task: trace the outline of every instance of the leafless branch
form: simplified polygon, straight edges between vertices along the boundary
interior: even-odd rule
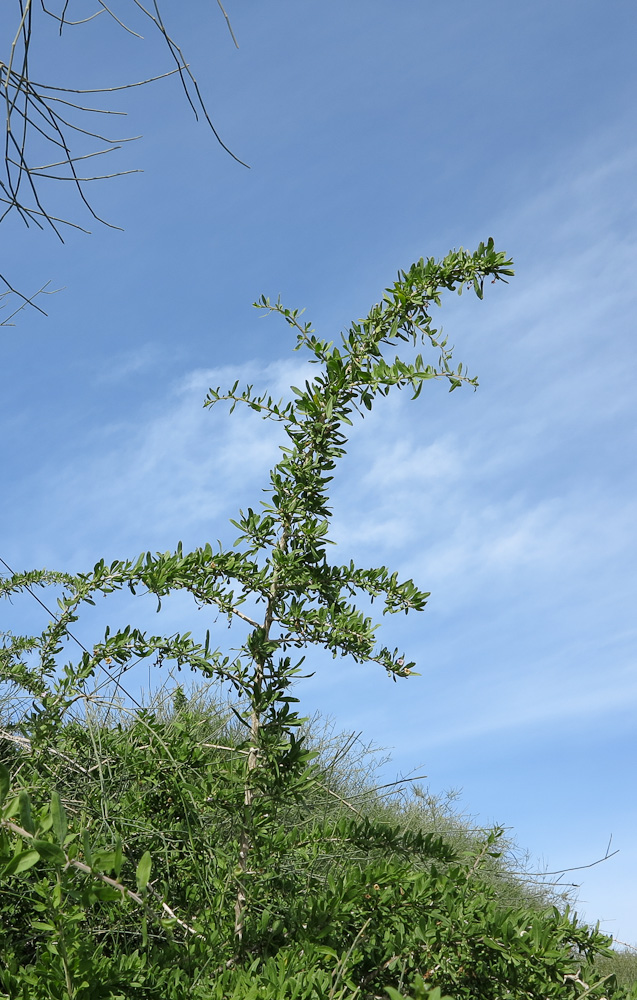
[[[512,872],[511,874],[521,876],[538,877],[558,875],[562,875],[570,872],[588,869],[596,866],[601,863],[605,862],[619,853],[619,849],[609,853],[608,847],[604,856],[590,863],[586,864],[553,871],[541,872]]]
[[[228,15],[221,2],[221,0],[217,0],[218,5],[226,21],[226,23],[233,41],[237,49],[239,48],[238,43],[233,31]]]
[[[5,107],[4,165],[0,170],[0,222],[15,211],[27,227],[32,223],[41,229],[48,225],[63,242],[63,227],[68,226],[88,232],[83,226],[68,218],[62,218],[50,205],[51,181],[71,181],[83,208],[97,221],[111,228],[119,228],[101,217],[95,210],[84,189],[89,182],[123,176],[140,171],[133,169],[116,170],[89,176],[79,176],[75,168],[77,161],[117,151],[123,143],[134,141],[138,136],[110,139],[85,127],[85,115],[126,114],[118,109],[95,108],[84,102],[84,95],[114,93],[140,87],[178,74],[186,98],[196,118],[203,117],[220,145],[233,159],[247,167],[222,140],[212,121],[195,78],[180,48],[165,26],[157,0],[147,6],[139,0],[129,0],[130,14],[141,14],[161,36],[175,65],[164,73],[134,82],[95,88],[67,87],[36,82],[31,73],[30,60],[31,48],[43,16],[53,18],[61,29],[87,23],[103,13],[125,31],[139,39],[144,38],[103,0],[95,0],[99,9],[88,16],[73,20],[66,17],[71,0],[58,0],[49,6],[42,0],[38,9],[32,0],[18,0],[16,29],[5,61],[0,60],[0,95]],[[22,296],[3,278],[7,294],[17,294],[22,301],[16,312],[30,304],[43,312],[33,301],[34,296]],[[216,0],[236,46],[237,40],[221,0]],[[94,139],[99,148],[76,150],[77,142]],[[53,167],[62,169],[54,174],[43,173]],[[34,166],[33,161],[41,163],[51,161],[47,166]],[[56,155],[47,155],[52,146]],[[68,99],[59,94],[75,95]]]
[[[11,295],[17,296],[21,303],[7,316],[0,321],[0,327],[12,326],[14,325],[11,321],[17,314],[28,306],[32,306],[43,315],[47,315],[45,311],[34,301],[37,296],[45,294],[55,294],[57,290],[46,291],[50,282],[48,282],[31,296],[27,297],[11,286],[7,280],[0,274],[0,279],[6,287],[5,291],[0,293],[0,300]],[[0,309],[4,308],[3,304]]]

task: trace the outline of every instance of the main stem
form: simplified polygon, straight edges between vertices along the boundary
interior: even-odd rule
[[[253,703],[250,725],[251,745],[247,761],[247,770],[244,791],[244,821],[240,839],[239,860],[240,877],[247,871],[248,861],[252,845],[250,833],[252,810],[255,794],[251,776],[258,763],[258,747],[261,725],[261,715]],[[280,588],[280,567],[275,564],[263,625],[263,639],[267,642],[274,617],[274,611]],[[238,941],[242,942],[245,924],[246,898],[244,883],[240,880],[235,905],[235,935]],[[263,689],[266,660],[263,656],[255,662],[254,690],[255,702]],[[286,552],[290,527],[284,522],[282,533],[277,545],[279,551]]]

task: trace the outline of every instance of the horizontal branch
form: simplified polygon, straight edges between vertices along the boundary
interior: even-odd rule
[[[95,877],[107,885],[119,891],[128,898],[142,908],[156,920],[161,920],[160,916],[150,907],[141,896],[121,883],[77,860],[69,857],[67,853],[61,848],[67,862],[65,867],[71,867],[81,872]],[[0,825],[31,842],[36,839],[34,835],[8,819],[0,818]],[[187,923],[176,916],[174,912],[163,900],[161,904],[163,912],[173,919],[187,932],[200,938],[204,937]],[[156,891],[150,886],[148,887],[157,895]]]
[[[38,88],[43,91],[51,91],[81,94],[100,93],[110,93],[125,90],[144,85],[166,78],[180,72],[188,67],[184,65],[157,76],[133,83],[112,87],[105,87],[89,89],[62,87],[38,83],[29,79],[27,82],[31,88]]]

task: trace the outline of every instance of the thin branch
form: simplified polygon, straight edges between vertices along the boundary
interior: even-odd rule
[[[66,861],[65,867],[71,867],[81,872],[92,876],[120,892],[141,907],[156,920],[160,919],[159,915],[150,907],[141,896],[121,883],[77,860],[69,857],[67,853],[63,851]],[[0,818],[0,825],[31,842],[35,839],[35,836],[8,819]],[[160,907],[170,918],[175,920],[187,932],[200,938],[204,937],[184,921],[177,917],[173,910],[163,900]],[[159,895],[149,884],[149,888],[155,895]]]
[[[607,853],[602,857],[591,863],[583,865],[571,867],[554,871],[540,872],[512,872],[511,875],[522,876],[527,875],[530,877],[540,877],[545,876],[560,875],[575,871],[588,869],[606,861],[621,852],[617,849],[611,853]]]
[[[60,224],[80,231],[90,236],[91,231],[72,221],[60,218],[35,209],[31,209],[18,203],[16,204],[5,198],[0,198],[0,203],[5,203],[27,214],[31,217],[33,222],[41,228],[43,228],[35,217],[38,216],[44,217],[48,221],[52,220]],[[8,214],[8,210],[0,218],[0,222]],[[12,288],[11,290],[18,294],[23,294]],[[2,277],[2,280],[8,285],[6,278]],[[115,229],[120,227],[111,227]]]
[[[28,83],[30,87],[48,91],[65,92],[79,94],[110,93],[129,89],[149,84],[176,74],[187,67],[183,66],[144,80],[113,87],[104,87],[89,89],[63,87],[44,84],[40,84],[29,79]]]
[[[30,177],[32,176],[60,181],[69,181],[76,184],[98,180],[109,179],[126,175],[144,172],[139,168],[115,172],[110,174],[81,177],[74,176],[70,177],[61,176],[42,173],[34,168],[30,168],[28,172]],[[112,228],[120,228],[107,223],[100,219],[100,221]],[[71,164],[75,161],[71,159],[64,162]]]
[[[217,749],[227,751],[234,753],[241,754],[248,756],[253,752],[253,748],[248,749],[250,750],[245,750],[230,746],[213,744],[214,743],[201,742],[203,743],[198,744],[202,747],[207,748]]]
[[[370,789],[370,792],[376,792],[382,789],[417,781],[427,778],[429,775],[418,775],[411,777],[406,777],[389,783],[376,786]]]
[[[100,662],[99,667],[126,697],[140,710],[142,709],[141,703],[136,699],[125,689],[114,675]],[[58,624],[60,619],[38,596],[28,584],[24,588],[51,617]],[[86,646],[66,627],[65,632],[80,648],[84,652],[91,655]],[[0,556],[0,562],[12,576],[16,575],[14,571],[4,559]]]
[[[119,149],[122,146],[115,145],[105,149],[96,151],[86,154],[74,157],[70,161],[67,159],[43,165],[39,167],[34,167],[30,168],[31,172],[34,173],[53,168],[58,166],[62,166],[70,162],[76,162],[90,158]],[[121,140],[125,142],[130,140]]]
[[[19,736],[11,733],[5,730],[0,730],[0,737],[17,744],[30,753],[32,750],[32,742],[28,738]],[[73,758],[48,745],[47,752],[64,760],[82,773],[88,776],[91,769],[87,769],[78,764]]]
[[[258,623],[240,611],[235,607],[230,608],[230,612],[246,622],[253,627],[256,628],[260,627]]]
[[[593,990],[604,984],[614,973],[610,973],[605,976],[596,983],[590,986],[580,978],[579,971],[578,972],[574,974],[564,974],[563,979],[564,983],[568,980],[581,986],[584,987],[584,992],[578,994],[577,1000],[581,1000],[591,994]]]
[[[637,947],[629,944],[618,939],[613,936],[613,944],[619,944],[623,947],[637,954]]]
[[[181,927],[189,933],[194,935],[203,940],[203,935],[199,933],[193,928],[178,917],[170,907],[162,899],[161,904],[162,910]],[[150,883],[148,886],[149,891],[160,898],[158,893]]]
[[[14,294],[23,300],[16,309],[0,322],[0,327],[10,326],[12,318],[29,305],[45,316],[48,314],[38,305],[33,301],[37,296],[43,294],[55,294],[60,289],[47,292],[46,290],[50,282],[46,283],[30,297],[25,296],[17,290],[12,287],[4,277],[0,274],[0,279],[7,287],[8,291],[0,293],[0,297],[7,295]]]
[[[43,1],[41,0],[41,4],[42,10],[60,24],[60,34],[62,31],[62,27],[66,24],[70,26],[74,26],[86,23],[94,19],[104,13],[103,9],[97,11],[93,14],[85,18],[79,20],[73,21],[66,20],[64,16],[69,0],[65,0],[65,3],[62,16],[56,14],[55,12],[48,10]]]
[[[127,26],[124,22],[120,20],[112,10],[101,0],[97,0],[97,1],[103,9],[105,11],[127,32],[140,39],[143,40],[143,36],[139,34],[132,29]]]
[[[126,117],[128,112],[108,109],[88,107],[59,97],[55,97],[47,93],[46,98],[47,102],[55,102],[64,104],[77,110],[95,114],[114,115]],[[119,139],[114,141],[121,142],[130,141],[130,139]],[[135,138],[141,138],[141,136],[133,137]],[[94,133],[86,133],[91,135]]]
[[[347,952],[340,960],[335,970],[336,974],[329,994],[329,1000],[333,1000],[338,983],[343,974],[348,961],[358,942],[361,938],[371,921],[371,916],[365,922],[360,929]],[[353,996],[361,989],[359,987],[355,992]]]
[[[21,20],[18,29],[11,45],[9,62],[7,66],[7,79],[10,76],[17,46],[21,34],[22,34],[27,18],[31,11],[31,0],[26,0],[23,11]]]
[[[361,812],[347,800],[343,798],[327,786],[321,783],[317,783],[321,788],[340,802],[361,818],[364,818],[364,814]]]
[[[217,0],[218,5],[226,21],[227,26],[233,41],[238,50],[239,47],[237,40],[235,36],[227,13],[222,5],[221,0]]]
[[[54,102],[71,108],[78,116],[84,113],[123,115],[122,111],[84,106],[82,95],[118,93],[178,75],[188,102],[197,120],[202,115],[219,144],[236,161],[247,167],[224,143],[212,122],[196,80],[179,46],[166,29],[157,0],[146,5],[138,0],[129,0],[162,36],[175,65],[173,69],[144,79],[121,85],[92,88],[70,87],[41,83],[31,77],[29,61],[31,42],[37,18],[33,13],[33,0],[21,0],[19,20],[11,43],[7,62],[0,61],[0,87],[5,105],[4,179],[0,178],[0,192],[7,197],[0,200],[5,207],[0,213],[0,224],[14,209],[28,227],[31,223],[41,229],[47,224],[63,242],[62,227],[68,225],[85,232],[89,230],[67,218],[61,219],[49,209],[40,193],[40,180],[71,181],[75,186],[80,200],[91,216],[110,228],[119,229],[98,215],[84,192],[84,185],[90,181],[111,179],[140,171],[134,169],[115,171],[88,177],[79,177],[73,165],[81,159],[115,150],[121,142],[131,142],[139,136],[114,141],[80,126],[79,121],[68,121],[55,110]],[[110,6],[111,0],[96,0],[100,8],[89,16],[73,21],[66,18],[70,0],[63,0],[61,14],[49,8],[44,0],[40,0],[41,12],[57,21],[61,35],[64,25],[81,25],[105,13],[122,29],[137,38],[143,37]],[[64,156],[37,156],[40,161],[49,159],[68,170],[56,175],[44,173],[45,168],[30,166],[33,143],[53,144]],[[71,151],[71,141],[82,134],[105,143],[110,147],[78,155]],[[221,0],[216,0],[234,43],[238,46],[228,15]],[[80,100],[65,99],[61,94],[76,95]]]

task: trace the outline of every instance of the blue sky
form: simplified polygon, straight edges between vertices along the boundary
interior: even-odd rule
[[[348,456],[334,483],[334,534],[340,559],[389,565],[433,593],[424,615],[387,622],[382,637],[418,660],[421,676],[395,685],[372,669],[315,658],[316,675],[299,690],[308,713],[318,710],[393,752],[389,773],[427,772],[432,791],[462,788],[462,806],[485,823],[501,821],[548,870],[588,864],[602,856],[611,834],[617,857],[564,879],[581,884],[579,910],[623,941],[637,942],[636,749],[635,588],[635,383],[637,92],[634,53],[637,12],[626,2],[446,3],[299,3],[226,4],[241,48],[235,51],[216,4],[164,4],[165,19],[186,52],[221,136],[251,169],[233,162],[192,117],[174,80],[112,97],[128,115],[123,131],[145,137],[112,155],[111,169],[143,168],[144,173],[94,185],[93,204],[124,232],[95,227],[91,237],[71,232],[65,245],[6,219],[2,271],[29,292],[48,280],[63,290],[45,301],[48,319],[27,311],[0,333],[3,482],[0,555],[15,567],[88,568],[95,560],[231,537],[227,523],[238,507],[256,503],[279,439],[253,415],[200,409],[207,387],[241,379],[282,391],[300,375],[286,327],[250,309],[261,292],[306,309],[317,330],[330,338],[377,300],[400,266],[491,237],[516,260],[512,284],[490,288],[482,304],[465,296],[445,300],[441,319],[459,358],[481,379],[478,393],[430,386],[417,403],[394,397],[354,430]],[[34,50],[39,76],[63,86],[80,76],[86,87],[137,80],[168,68],[161,45],[125,35],[100,18],[62,39],[43,33]],[[41,627],[38,609],[20,603],[2,608],[2,628]],[[80,222],[86,222],[66,189],[51,194]],[[166,627],[193,614],[176,601],[166,609]],[[125,621],[147,612],[123,601],[111,612]],[[88,638],[103,612],[81,624]]]

